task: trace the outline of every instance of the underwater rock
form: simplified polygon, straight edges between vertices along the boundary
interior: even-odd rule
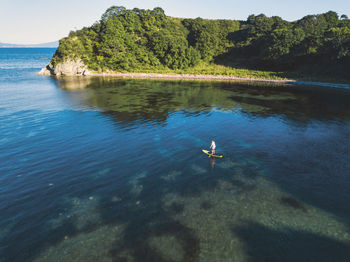
[[[158,255],[159,253],[159,258],[163,258],[166,262],[166,258],[170,257],[173,259],[170,261],[185,261],[186,254],[181,242],[175,236],[169,235],[166,235],[162,236],[155,236],[151,237],[148,241],[150,247],[155,250]]]
[[[175,181],[177,177],[178,176],[182,173],[181,172],[174,170],[168,173],[168,174],[161,177],[163,180],[168,181]]]
[[[194,163],[191,167],[193,171],[197,174],[203,174],[207,172],[206,169],[203,168],[195,164]]]
[[[123,199],[119,198],[121,197],[113,196],[111,200],[113,202],[119,202]]]

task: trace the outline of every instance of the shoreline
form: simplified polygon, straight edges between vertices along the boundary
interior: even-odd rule
[[[244,77],[216,75],[204,75],[182,74],[171,74],[149,73],[96,73],[90,72],[85,76],[110,77],[115,77],[126,78],[133,79],[131,78],[142,79],[157,79],[180,80],[197,80],[220,81],[238,81],[257,82],[278,83],[282,84],[301,85],[316,86],[336,88],[345,89],[350,90],[350,84],[345,84],[325,82],[310,81],[296,80],[289,79],[285,80],[271,79],[258,78],[248,77]]]
[[[62,74],[62,71],[58,75],[54,73],[53,74],[53,70],[48,70],[47,68],[43,68],[38,74],[40,75],[62,77],[114,77],[128,79],[153,79],[176,80],[193,80],[216,81],[231,81],[236,82],[240,81],[247,82],[260,82],[282,84],[296,85],[311,86],[315,86],[341,89],[350,90],[350,84],[334,83],[328,82],[310,81],[287,79],[271,79],[265,78],[243,77],[234,76],[218,75],[192,74],[175,74],[164,73],[166,74],[158,73],[139,73],[105,72],[101,73],[85,70],[81,70],[81,72],[77,72],[74,74]]]

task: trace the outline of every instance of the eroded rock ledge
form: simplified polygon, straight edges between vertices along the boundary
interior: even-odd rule
[[[47,75],[66,76],[87,75],[89,74],[87,67],[83,62],[83,61],[79,59],[77,60],[68,60],[62,63],[60,63],[55,66],[54,67],[51,63],[42,69],[38,74],[43,75]]]

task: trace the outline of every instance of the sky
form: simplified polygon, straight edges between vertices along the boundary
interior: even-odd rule
[[[91,26],[94,22],[98,21],[106,9],[113,5],[120,6],[124,6],[130,10],[135,7],[145,9],[152,9],[155,7],[160,7],[164,9],[166,15],[170,16],[188,18],[194,18],[198,17],[216,19],[223,19],[246,20],[250,14],[259,14],[263,13],[268,16],[272,16],[277,15],[288,21],[293,21],[299,19],[308,14],[319,14],[331,10],[336,12],[340,15],[345,14],[350,18],[350,0],[344,0],[255,0],[181,0],[130,0],[126,1],[122,0],[118,1],[108,0],[1,0],[0,7],[0,42],[4,43],[25,44],[31,44],[44,43],[58,40],[68,35],[70,31],[79,29],[85,26]]]

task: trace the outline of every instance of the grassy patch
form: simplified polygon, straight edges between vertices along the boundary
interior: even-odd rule
[[[305,81],[324,82],[337,83],[350,84],[349,80],[339,77],[326,77],[320,73],[320,74],[305,72],[302,70],[291,72],[278,72],[258,70],[247,69],[241,68],[236,68],[229,66],[213,64],[205,63],[203,62],[195,66],[185,69],[173,70],[165,67],[161,68],[141,68],[135,69],[128,71],[119,71],[117,72],[130,73],[145,73],[168,74],[180,74],[203,75],[228,76],[247,78],[263,79],[282,80],[298,80]]]
[[[159,69],[137,69],[129,71],[135,73],[148,73],[171,74],[183,74],[204,75],[227,76],[241,77],[248,78],[274,79],[279,80],[283,80],[288,79],[282,75],[286,74],[282,72],[259,71],[247,69],[233,68],[228,66],[204,63],[200,63],[200,64],[190,68],[184,69],[173,70],[165,68]]]

